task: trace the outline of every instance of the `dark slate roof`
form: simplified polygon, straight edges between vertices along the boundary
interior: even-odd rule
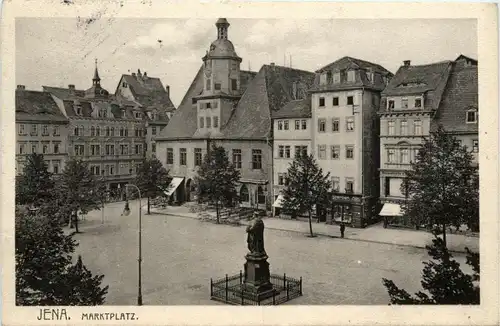
[[[389,71],[380,65],[359,59],[346,56],[331,63],[316,71],[316,78],[311,91],[331,91],[346,90],[360,88],[370,88],[381,92],[386,86],[386,80],[392,78],[393,74]],[[341,76],[340,83],[330,83],[320,85],[320,77],[322,73],[329,72],[340,72]],[[347,71],[352,69],[356,71],[355,82],[347,81]],[[370,71],[374,73],[374,78],[373,82],[368,79],[367,72]]]
[[[69,99],[84,98],[85,96],[85,90],[70,90],[69,88],[65,88],[46,86],[42,86],[43,90],[56,96],[57,98],[62,99]]]
[[[62,113],[50,93],[45,92],[24,90],[16,90],[16,121],[43,121],[66,122],[68,121]]]
[[[155,77],[151,77],[142,75],[141,76],[137,75],[133,76],[124,74],[121,79],[129,85],[129,88],[137,101],[144,107],[153,107],[174,108],[174,106],[160,79]]]
[[[477,60],[472,59],[461,55],[454,63],[448,82],[443,95],[441,103],[431,126],[431,130],[436,130],[438,124],[442,124],[445,130],[460,133],[478,132],[478,123],[470,124],[465,123],[466,119],[466,111],[473,109],[478,110],[478,71]],[[467,61],[472,62],[472,64],[467,64]]]
[[[202,91],[204,86],[203,83],[203,65],[202,65],[195,76],[179,106],[174,112],[168,125],[157,138],[192,138],[197,129],[197,112],[196,105],[193,105],[192,98],[198,96]],[[240,90],[244,93],[252,79],[256,74],[255,72],[247,71],[240,71]]]
[[[308,95],[305,99],[293,100],[284,105],[282,109],[278,111],[273,111],[271,116],[273,119],[290,118],[311,118],[311,99]]]
[[[270,137],[272,125],[271,117],[274,113],[279,111],[289,102],[295,99],[293,95],[294,83],[295,83],[299,99],[307,97],[307,91],[314,81],[314,73],[306,71],[291,68],[272,65],[264,65],[249,85],[239,102],[233,115],[226,126],[222,131],[223,137],[232,139],[251,138],[263,138]]]
[[[451,66],[451,61],[445,61],[436,63],[424,65],[406,66],[401,66],[382,93],[382,95],[395,96],[410,94],[424,93],[430,91],[435,91],[446,84]]]

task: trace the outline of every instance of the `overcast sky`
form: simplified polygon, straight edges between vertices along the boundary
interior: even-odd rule
[[[121,74],[135,72],[139,69],[152,77],[159,77],[165,85],[170,85],[172,100],[177,107],[202,62],[201,58],[216,37],[215,19],[206,20],[156,19],[145,20],[97,18],[94,22],[87,24],[78,19],[62,18],[17,18],[16,23],[16,84],[25,84],[27,89],[40,90],[42,85],[65,87],[69,84],[75,84],[77,89],[88,89],[91,85],[95,60],[97,57],[102,86],[113,94]],[[290,55],[293,68],[314,71],[346,55],[378,63],[394,73],[404,60],[411,60],[413,64],[423,64],[445,60],[454,60],[460,53],[477,59],[477,39],[476,20],[456,19],[436,20],[268,20],[227,18],[230,23],[229,38],[235,46],[236,52],[243,60],[240,68],[258,71],[262,65],[274,62],[278,65],[290,65]]]

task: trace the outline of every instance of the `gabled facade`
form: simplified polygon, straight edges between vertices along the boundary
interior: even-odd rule
[[[272,177],[272,112],[277,111],[293,99],[292,89],[294,84],[303,92],[312,82],[314,75],[305,71],[277,66],[273,64],[263,66],[258,73],[240,70],[241,59],[237,54],[228,36],[229,23],[222,17],[216,22],[217,38],[202,59],[202,65],[182,101],[168,125],[157,140],[159,144],[158,157],[170,171],[176,183],[175,199],[180,202],[193,200],[194,180],[202,158],[208,151],[213,142],[224,147],[233,163],[242,172],[239,187],[241,206],[263,209],[271,207],[272,185],[270,181]]]
[[[442,102],[445,91],[453,66],[452,61],[447,61],[424,65],[411,65],[411,61],[405,61],[382,93],[381,107],[379,111],[380,123],[380,199],[382,203],[388,203],[401,204],[406,198],[406,194],[401,188],[405,173],[411,166],[411,162],[415,159],[424,137],[429,135],[432,121]]]
[[[333,205],[330,209],[332,214],[320,214],[322,219],[333,219],[337,221],[343,221],[357,227],[363,227],[377,217],[377,202],[379,194],[377,183],[379,162],[378,123],[377,111],[379,110],[380,94],[392,77],[391,73],[379,65],[351,57],[344,57],[317,71],[314,86],[310,89],[312,114],[311,130],[312,132],[311,145],[318,163],[325,173],[330,172],[334,192]]]
[[[68,129],[68,120],[60,111],[57,105],[49,93],[37,91],[25,90],[25,85],[18,85],[15,93],[16,113],[16,174],[21,174],[23,170],[27,155],[34,153],[43,154],[48,167],[48,171],[56,174],[60,174],[64,168],[68,155],[67,149]]]

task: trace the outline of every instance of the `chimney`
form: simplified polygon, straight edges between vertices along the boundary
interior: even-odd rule
[[[138,69],[137,75],[140,79],[142,76],[140,69]]]
[[[275,63],[273,62],[271,62],[270,66],[274,67],[275,65]]]
[[[136,73],[132,73],[132,76],[135,77],[136,77]]]
[[[75,85],[73,84],[69,84],[68,87],[70,90],[75,90]]]
[[[411,65],[411,61],[410,60],[406,60],[402,63],[404,63],[404,66],[410,66]]]
[[[25,85],[17,85],[17,90],[25,90]]]
[[[149,77],[147,75],[147,72],[144,72],[143,77],[145,78]]]
[[[170,97],[170,86],[168,85],[166,85],[165,89],[168,97],[169,95]]]

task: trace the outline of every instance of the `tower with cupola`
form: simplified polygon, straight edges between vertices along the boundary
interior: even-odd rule
[[[228,38],[228,31],[230,24],[225,18],[221,18],[216,21],[217,35],[217,39],[211,43],[210,47],[203,59],[203,90],[200,95],[194,98],[193,105],[197,105],[198,129],[198,135],[215,135],[220,132],[220,128],[225,124],[230,115],[231,111],[241,97],[240,84],[240,65],[242,60],[237,54],[232,43]]]

